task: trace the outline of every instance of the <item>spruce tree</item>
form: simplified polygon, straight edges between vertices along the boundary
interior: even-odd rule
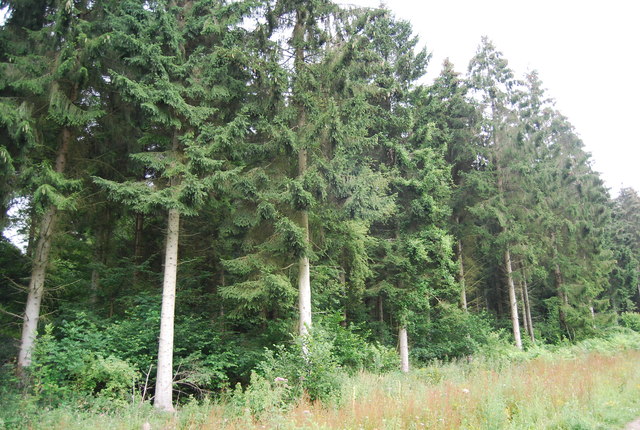
[[[122,63],[110,71],[110,78],[126,100],[135,105],[147,119],[143,137],[145,151],[132,156],[149,171],[143,181],[122,183],[96,178],[97,182],[107,188],[114,198],[143,213],[159,210],[167,210],[167,226],[163,283],[163,292],[156,386],[154,405],[159,409],[172,410],[173,360],[173,339],[180,219],[184,215],[195,215],[211,193],[225,188],[237,170],[232,161],[233,146],[247,132],[243,116],[239,110],[239,101],[243,99],[247,78],[244,63],[247,53],[240,48],[245,31],[238,26],[250,9],[247,4],[239,2],[208,5],[190,1],[161,3],[148,7],[137,2],[124,1],[111,12],[112,38],[123,56]]]
[[[31,351],[35,340],[50,253],[60,211],[73,207],[72,193],[80,183],[65,176],[70,154],[80,142],[78,136],[102,113],[93,96],[87,91],[91,80],[94,47],[97,40],[93,32],[92,22],[95,5],[90,2],[30,2],[28,9],[26,4],[9,2],[11,14],[7,23],[2,65],[6,79],[3,90],[11,94],[11,101],[18,109],[14,119],[3,116],[3,122],[7,125],[14,144],[28,143],[32,136],[37,145],[20,169],[20,194],[29,196],[35,216],[32,222],[39,218],[39,227],[33,231],[37,237],[32,256],[33,263],[29,285],[18,362],[19,370],[31,364]],[[21,132],[11,131],[17,120],[22,121]]]
[[[469,78],[470,86],[482,107],[483,115],[481,133],[483,152],[481,156],[487,168],[477,170],[475,186],[483,188],[490,193],[474,205],[475,215],[483,218],[489,235],[494,237],[492,253],[497,257],[495,261],[502,270],[508,294],[508,306],[514,340],[517,347],[522,349],[518,309],[513,270],[512,247],[517,243],[519,234],[517,230],[520,225],[515,222],[514,204],[510,204],[509,197],[517,197],[519,176],[515,167],[517,156],[517,130],[518,120],[514,105],[518,83],[506,60],[490,41],[484,37],[476,54],[469,64]]]
[[[614,202],[612,224],[611,222],[612,249],[617,263],[611,274],[609,292],[609,297],[614,310],[620,312],[637,310],[640,303],[640,196],[633,188],[623,188]]]
[[[451,170],[451,177],[453,185],[453,192],[449,204],[452,210],[451,219],[451,229],[456,237],[455,252],[458,265],[458,281],[460,285],[460,306],[467,311],[469,299],[468,284],[467,278],[470,274],[465,274],[464,241],[467,235],[465,227],[466,205],[470,203],[463,194],[465,174],[472,170],[476,161],[477,151],[475,144],[476,125],[478,121],[478,111],[467,95],[468,89],[464,81],[454,69],[453,64],[447,59],[443,64],[441,74],[427,90],[425,101],[420,114],[425,117],[423,125],[434,141],[445,148],[444,158]]]

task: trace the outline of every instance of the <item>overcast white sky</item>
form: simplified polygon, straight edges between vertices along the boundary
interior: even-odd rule
[[[640,3],[633,0],[610,0],[606,2],[585,0],[450,0],[428,1],[394,0],[385,3],[399,18],[410,20],[423,45],[433,54],[428,75],[431,79],[438,75],[444,58],[449,57],[459,72],[465,72],[469,61],[475,52],[482,35],[488,36],[509,62],[512,69],[520,76],[530,70],[536,69],[547,90],[547,95],[555,99],[557,108],[568,117],[585,143],[586,150],[592,153],[595,170],[600,171],[614,197],[622,185],[640,190],[640,112]],[[381,5],[379,0],[346,0],[339,3],[375,7]]]

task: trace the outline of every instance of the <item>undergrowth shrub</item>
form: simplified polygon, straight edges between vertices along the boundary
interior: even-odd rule
[[[489,316],[485,314],[476,314],[464,311],[456,307],[442,304],[436,307],[431,316],[431,322],[422,326],[424,328],[416,333],[414,347],[410,352],[414,360],[419,363],[425,363],[435,360],[446,360],[469,356],[477,353],[486,345],[493,342],[492,333],[495,332]]]
[[[389,363],[397,361],[397,355],[392,357],[389,351],[383,347],[369,344],[359,335],[338,325],[333,326],[332,332],[325,329],[322,323],[317,323],[307,336],[297,338],[290,345],[277,345],[272,349],[265,350],[262,360],[252,374],[250,382],[244,391],[239,384],[225,399],[233,416],[240,416],[249,419],[263,419],[281,414],[300,400],[319,401],[326,404],[339,402],[343,382],[349,373],[369,367],[379,370],[389,367]]]
[[[117,357],[109,356],[105,358],[73,337],[67,337],[57,340],[53,335],[53,325],[46,325],[44,334],[37,340],[32,356],[32,364],[29,369],[29,375],[32,380],[33,394],[40,400],[55,405],[67,402],[75,402],[86,399],[90,396],[109,399],[114,407],[131,402],[131,395],[140,377],[140,373],[129,363]]]
[[[76,402],[83,396],[90,402],[92,398],[108,398],[119,404],[131,401],[132,397],[142,393],[151,394],[155,380],[155,366],[157,354],[157,339],[159,327],[159,312],[147,302],[130,310],[124,319],[102,320],[88,316],[85,312],[69,311],[58,319],[57,325],[48,325],[37,341],[33,354],[33,364],[30,370],[34,395],[42,401],[52,404]],[[215,327],[205,318],[194,316],[182,316],[176,319],[175,332],[174,358],[176,377],[175,382],[180,393],[179,400],[195,397],[201,399],[227,386],[230,374],[237,365],[238,352],[234,352],[234,344],[222,340]]]
[[[95,395],[98,395],[120,403],[131,400],[133,392],[140,378],[140,374],[130,363],[113,356],[109,356],[105,358],[101,356],[95,356],[89,360],[77,376],[77,385],[81,391]]]
[[[630,329],[636,332],[640,332],[640,313],[634,312],[625,312],[620,315],[620,321],[622,326]]]
[[[342,370],[334,354],[334,347],[333,340],[329,333],[320,327],[314,327],[308,335],[298,339],[291,345],[287,347],[282,345],[276,346],[275,351],[267,350],[264,359],[257,368],[257,374],[272,382],[276,386],[283,382],[290,386],[288,401],[296,400],[305,395],[312,401],[319,400],[323,402],[332,401],[334,396],[339,392],[341,375]]]
[[[332,345],[331,352],[338,365],[347,372],[352,374],[362,370],[377,373],[382,373],[397,369],[399,365],[399,358],[396,350],[376,342],[370,341],[371,335],[370,331],[352,324],[348,327],[343,327],[340,323],[342,315],[333,315],[319,320],[316,325],[320,327],[325,337]]]

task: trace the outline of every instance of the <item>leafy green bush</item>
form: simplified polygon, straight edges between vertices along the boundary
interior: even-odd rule
[[[640,313],[632,312],[625,312],[620,315],[620,319],[622,326],[630,329],[637,332],[640,332]]]
[[[413,359],[419,362],[426,363],[433,360],[444,360],[458,358],[475,354],[485,345],[491,341],[492,325],[488,316],[484,314],[476,314],[464,311],[454,306],[440,305],[434,310],[431,323],[423,325],[424,330],[419,330],[414,337],[414,346],[411,352]]]
[[[103,357],[81,342],[76,338],[70,336],[57,340],[53,335],[53,325],[46,325],[44,334],[37,340],[32,357],[33,360],[29,370],[33,383],[34,394],[42,400],[55,404],[76,400],[90,396],[104,397],[114,402],[114,406],[131,401],[131,394],[140,378],[140,374],[130,363],[113,356]],[[78,327],[73,327],[71,331],[75,331]]]
[[[334,315],[318,321],[316,325],[321,327],[327,338],[332,344],[332,354],[339,366],[349,373],[365,370],[378,373],[385,372],[397,369],[399,365],[399,358],[395,349],[377,343],[366,340],[371,337],[370,332],[353,325],[344,328],[340,323],[342,315]]]
[[[232,394],[229,402],[241,413],[249,412],[254,418],[284,410],[304,396],[313,401],[331,402],[338,399],[344,374],[334,354],[334,336],[317,324],[306,337],[296,339],[291,345],[278,345],[272,350],[266,349],[262,360],[252,374],[250,383],[244,392],[238,385]]]
[[[31,370],[34,392],[40,399],[57,404],[71,401],[79,396],[109,398],[120,403],[131,400],[132,392],[144,392],[151,393],[154,382],[159,324],[159,313],[151,303],[143,303],[127,312],[124,319],[101,320],[90,317],[85,312],[69,311],[60,318],[57,326],[48,325],[36,343]],[[228,386],[228,374],[235,368],[238,354],[233,349],[233,343],[225,343],[209,320],[194,316],[183,316],[176,319],[174,357],[176,382],[182,395],[204,398],[209,392]],[[148,374],[148,378],[140,376]]]
[[[113,400],[122,400],[130,398],[133,390],[140,378],[140,374],[132,365],[125,361],[113,356],[109,356],[105,358],[97,356],[88,361],[84,367],[77,376],[77,384],[81,391],[106,397]]]

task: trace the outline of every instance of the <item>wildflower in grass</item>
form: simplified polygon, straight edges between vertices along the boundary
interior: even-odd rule
[[[281,382],[285,383],[289,381],[288,380],[287,378],[280,377],[276,377],[274,380],[274,382],[278,383]]]

